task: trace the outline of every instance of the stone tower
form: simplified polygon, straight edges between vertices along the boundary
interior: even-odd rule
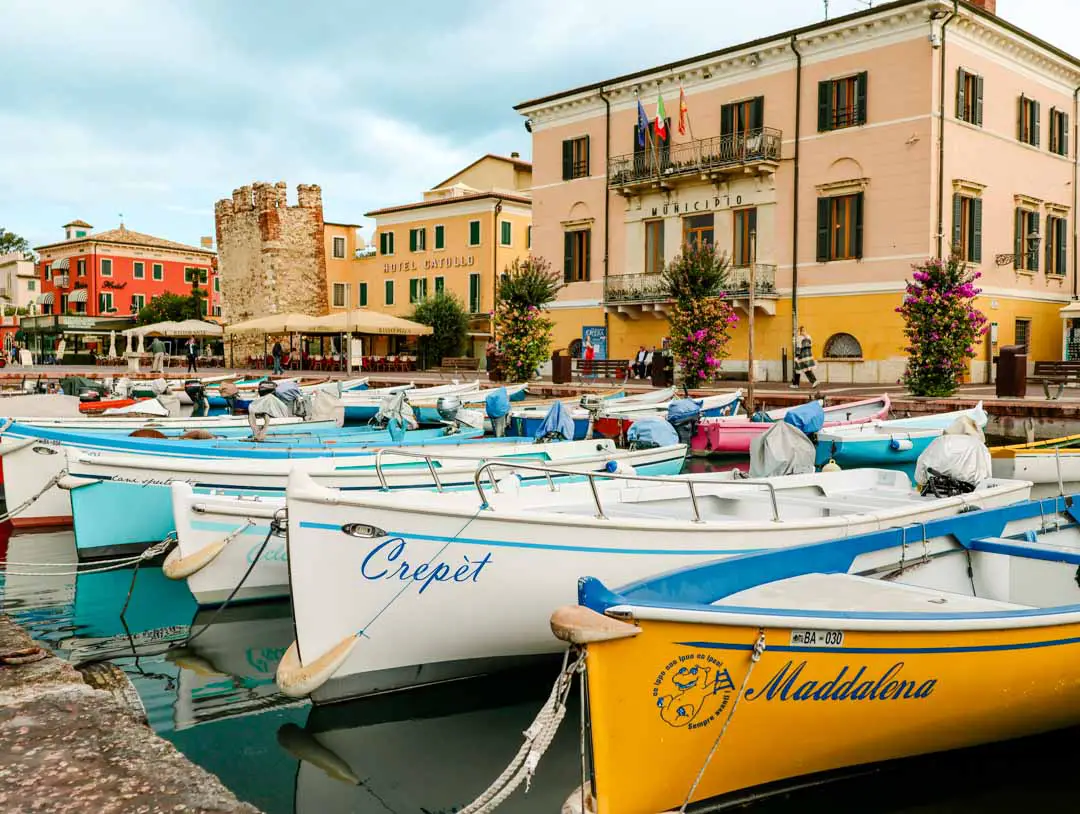
[[[327,297],[323,207],[319,185],[297,185],[297,206],[288,206],[286,183],[257,183],[234,190],[231,198],[218,201],[214,207],[220,278],[222,319],[227,324],[276,313],[298,312],[319,315],[326,313],[328,305]],[[263,345],[259,339],[257,348],[237,341],[233,354],[238,364],[245,364],[247,355],[261,355]]]

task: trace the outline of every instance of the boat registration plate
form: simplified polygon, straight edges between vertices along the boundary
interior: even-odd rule
[[[794,646],[827,648],[843,646],[844,632],[837,630],[819,630],[795,629],[791,631],[790,644]]]

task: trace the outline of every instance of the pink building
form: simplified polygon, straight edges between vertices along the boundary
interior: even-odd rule
[[[994,1],[899,0],[848,16],[519,104],[533,135],[533,251],[563,268],[567,283],[555,310],[558,346],[568,346],[588,326],[606,326],[610,358],[630,358],[640,345],[659,345],[669,326],[658,274],[688,240],[711,240],[728,252],[734,265],[729,287],[745,317],[750,266],[754,265],[757,377],[780,381],[795,328],[802,323],[813,338],[820,371],[828,381],[897,381],[906,365],[898,306],[912,264],[957,247],[983,273],[980,305],[995,327],[971,369],[973,380],[982,381],[999,346],[1015,342],[1028,345],[1030,359],[1080,358],[1080,320],[1066,319],[1064,342],[1062,308],[1075,298],[1076,89],[1080,87],[1080,61],[997,17]],[[653,121],[661,94],[669,121],[667,138],[638,138],[638,102]],[[746,370],[746,320],[733,340],[730,368]],[[680,87],[685,94],[688,118],[679,132]]]

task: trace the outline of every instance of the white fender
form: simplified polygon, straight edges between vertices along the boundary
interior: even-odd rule
[[[174,580],[184,579],[196,573],[211,563],[224,549],[233,538],[226,538],[216,541],[186,556],[182,555],[178,546],[169,553],[162,566],[162,570],[165,576]]]
[[[276,673],[276,683],[284,695],[291,697],[304,697],[315,691],[331,678],[348,657],[360,637],[355,634],[351,634],[305,667],[300,663],[297,642],[292,643],[279,663]]]
[[[92,485],[100,482],[96,479],[70,475],[71,474],[65,474],[57,480],[57,486],[62,489],[69,491],[79,488]]]

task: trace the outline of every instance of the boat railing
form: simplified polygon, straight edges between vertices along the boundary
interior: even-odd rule
[[[435,460],[465,461],[481,465],[488,462],[488,458],[462,455],[444,454],[440,453],[434,454],[394,448],[381,448],[376,451],[375,460],[375,469],[377,478],[383,491],[388,491],[390,487],[383,469],[383,460],[385,456],[409,458],[424,461],[427,467],[437,491],[444,492],[445,488],[438,473],[438,467]],[[555,491],[554,481],[549,473],[547,480],[553,491]],[[492,486],[497,490],[497,484],[491,479]],[[505,461],[509,466],[513,462]]]

